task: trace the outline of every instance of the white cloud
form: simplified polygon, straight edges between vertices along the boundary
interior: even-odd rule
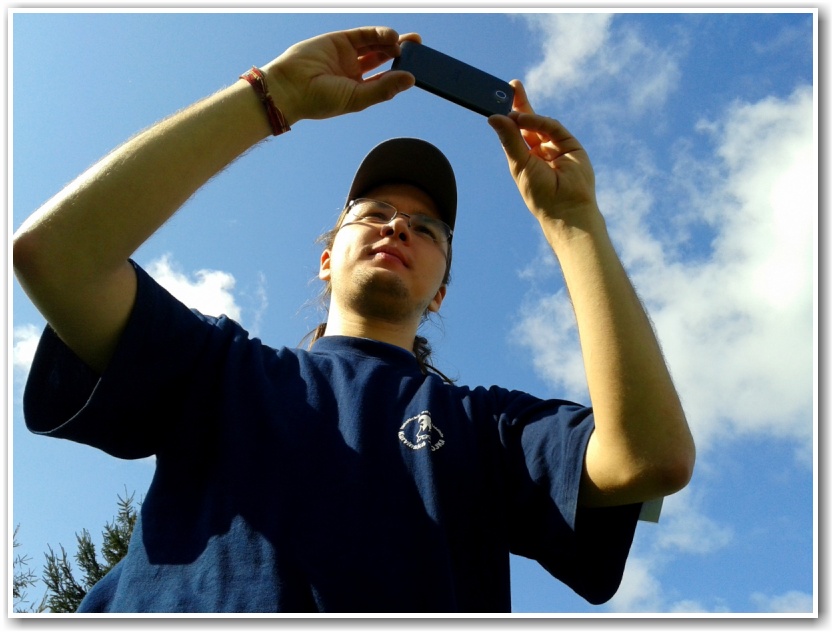
[[[235,278],[229,273],[216,270],[199,270],[190,278],[180,271],[178,266],[168,253],[147,266],[148,273],[172,294],[186,305],[209,315],[217,316],[224,314],[240,323],[243,311],[234,294],[236,283]],[[28,375],[43,328],[31,323],[14,327],[12,358],[16,378],[25,379]],[[261,273],[251,298],[255,305],[251,309],[252,315],[249,332],[256,336],[268,305],[265,276]]]
[[[643,558],[631,554],[627,561],[624,577],[618,591],[609,603],[610,610],[621,612],[661,612],[666,609],[662,594],[661,584],[655,574],[653,564]]]
[[[721,139],[717,152],[725,171],[700,209],[700,216],[707,217],[716,235],[710,259],[695,265],[681,261],[645,266],[636,276],[636,282],[647,299],[693,423],[701,438],[750,433],[793,438],[808,444],[812,438],[813,293],[817,236],[817,166],[813,138],[813,107],[811,90],[801,89],[785,100],[767,99],[755,104],[737,104],[715,128],[714,139]]]
[[[547,296],[531,301],[521,309],[521,324],[514,329],[512,336],[516,342],[531,349],[533,364],[537,373],[561,389],[565,398],[575,401],[586,401],[587,397],[586,377],[579,343],[576,333],[575,317],[568,296],[564,291],[551,296]]]
[[[193,280],[180,271],[170,255],[166,254],[159,259],[152,261],[147,267],[147,271],[158,283],[186,305],[207,315],[218,316],[223,314],[236,321],[241,321],[242,309],[237,303],[233,292],[236,284],[235,278],[229,273],[216,270],[197,270]]]
[[[690,614],[705,613],[709,612],[704,606],[695,600],[684,599],[672,604],[668,611],[675,614]]]
[[[598,117],[602,109],[605,116],[639,115],[653,110],[665,102],[667,96],[678,84],[680,72],[673,54],[646,41],[642,34],[629,25],[618,25],[613,29],[614,14],[606,13],[548,13],[523,16],[531,28],[539,34],[542,40],[542,60],[527,72],[524,82],[533,105],[545,99],[560,107],[569,99],[581,104],[584,111],[588,108]],[[614,89],[621,97],[613,104],[606,102],[597,96]]]
[[[556,89],[570,90],[581,85],[586,78],[586,73],[591,72],[592,64],[610,38],[610,28],[613,15],[598,13],[560,14],[524,15],[530,27],[540,33],[543,39],[543,58],[539,64],[528,72],[524,82],[529,91],[546,98],[556,98]],[[599,69],[592,74],[602,74]]]
[[[42,327],[39,327],[33,324],[25,324],[14,328],[13,333],[13,367],[16,372],[20,372],[27,375],[31,367],[42,331]]]
[[[662,528],[656,531],[655,537],[651,541],[654,556],[669,554],[674,557],[679,554],[694,555],[708,554],[728,547],[734,540],[733,531],[729,528],[718,524],[706,516],[701,509],[700,502],[689,487],[677,494],[665,499],[661,521]]]
[[[253,336],[259,336],[262,322],[268,307],[267,282],[265,274],[261,272],[258,275],[258,282],[254,292],[254,297],[257,302],[257,308],[255,306],[251,324],[249,328],[249,333]]]
[[[679,202],[688,219],[706,223],[715,236],[710,253],[703,259],[685,260],[683,235],[665,221],[661,234],[650,226],[651,215],[658,212],[650,165],[646,165],[642,176],[625,170],[599,168],[599,199],[618,250],[654,322],[701,451],[717,439],[752,434],[794,439],[805,454],[812,447],[813,292],[817,233],[817,168],[812,125],[813,104],[811,90],[799,89],[788,100],[769,99],[753,104],[735,104],[723,119],[699,127],[716,142],[715,152],[696,168],[692,156],[679,156],[686,169],[675,170],[672,177],[684,178],[675,188],[684,192],[691,170],[697,174],[697,195]],[[570,393],[582,392],[585,386],[573,318],[565,292],[532,300],[524,307],[515,336],[531,349],[539,373]]]
[[[751,600],[758,608],[761,612],[780,613],[811,613],[815,611],[812,595],[798,591],[790,591],[780,595],[770,596],[759,593],[755,593],[751,595]]]
[[[709,606],[698,601],[687,599],[678,600],[678,595],[667,593],[661,581],[662,574],[669,563],[676,558],[707,555],[728,548],[733,542],[733,531],[705,517],[701,506],[703,498],[700,492],[689,487],[664,500],[659,528],[652,525],[642,525],[637,533],[625,570],[619,590],[609,603],[610,610],[621,612],[661,612],[684,613],[721,612],[728,611],[718,596],[714,598],[714,604]]]
[[[593,156],[598,177],[600,204],[618,251],[651,315],[696,438],[701,468],[709,447],[752,435],[790,441],[795,447],[796,462],[811,466],[813,442],[813,326],[818,214],[817,150],[813,125],[815,117],[812,88],[799,88],[787,98],[769,98],[753,103],[736,102],[716,120],[701,121],[690,138],[678,140],[673,165],[659,167],[645,145],[622,134],[616,137],[616,155],[628,155],[627,165],[604,163],[603,156]],[[569,23],[573,16],[550,16],[535,26],[547,36],[543,62],[526,76],[533,98],[561,99],[553,87],[587,98],[582,86],[568,84],[580,75],[588,84],[606,82],[609,94],[625,94],[633,109],[640,93],[645,104],[659,105],[674,84],[675,65],[671,56],[648,48],[636,35],[613,32],[610,21],[597,16]],[[728,612],[719,594],[698,602],[664,590],[661,579],[669,561],[682,556],[711,555],[734,544],[733,529],[708,517],[690,487],[665,500],[660,529],[646,535],[630,556],[621,587],[608,606],[618,612]],[[574,318],[566,291],[541,294],[535,282],[552,282],[552,266],[529,267],[519,274],[533,288],[521,310],[512,337],[531,351],[536,371],[566,396],[585,402],[586,382]],[[749,595],[762,613],[811,611],[811,595],[794,591],[777,596]],[[615,50],[631,63],[639,56],[660,79],[652,89],[643,82],[650,72],[633,79],[631,88],[615,82],[619,71],[608,57]],[[572,57],[558,53],[575,42]],[[709,244],[691,236],[704,234],[712,238]]]

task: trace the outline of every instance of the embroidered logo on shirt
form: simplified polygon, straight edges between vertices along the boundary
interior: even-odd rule
[[[440,429],[434,425],[429,411],[424,411],[417,415],[406,420],[402,425],[398,434],[400,441],[405,445],[413,450],[419,450],[428,447],[432,451],[438,450],[445,444],[444,436]]]

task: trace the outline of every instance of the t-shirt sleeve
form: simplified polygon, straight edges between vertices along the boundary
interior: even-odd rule
[[[186,307],[155,282],[143,269],[134,264],[138,282],[135,304],[110,364],[102,375],[96,374],[75,355],[48,325],[41,337],[24,392],[23,409],[28,429],[37,434],[66,439],[90,445],[119,458],[143,458],[155,453],[181,403],[181,397],[193,375],[192,368],[203,359],[206,341],[211,338],[211,319],[200,315]]]
[[[579,493],[587,444],[594,427],[592,409],[561,400],[538,400],[528,395],[515,395],[500,422],[501,441],[505,448],[510,485],[508,489],[510,509],[513,516],[510,526],[511,552],[533,559],[590,603],[597,604],[609,600],[618,589],[632,542],[641,504],[599,509],[580,508]]]

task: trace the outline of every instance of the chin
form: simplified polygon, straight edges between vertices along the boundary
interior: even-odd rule
[[[428,307],[412,297],[410,290],[398,275],[384,274],[356,274],[354,278],[349,299],[347,303],[355,312],[367,318],[373,318],[391,321],[410,320],[415,312],[420,317]]]

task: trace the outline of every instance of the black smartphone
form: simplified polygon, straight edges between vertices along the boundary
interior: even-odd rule
[[[511,111],[514,91],[511,85],[505,81],[429,47],[413,42],[407,41],[401,44],[401,55],[394,59],[391,69],[408,71],[415,76],[416,86],[486,116],[494,114],[507,114]]]

